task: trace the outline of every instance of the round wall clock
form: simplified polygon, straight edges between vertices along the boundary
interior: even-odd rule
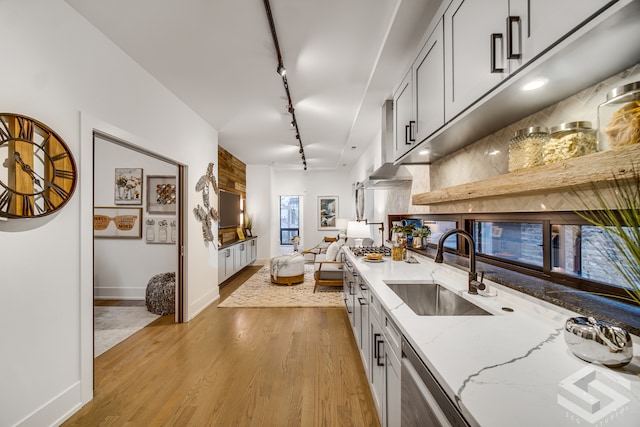
[[[62,139],[49,127],[29,117],[8,113],[0,113],[0,217],[13,218],[34,218],[49,215],[61,209],[71,197],[75,189],[77,180],[77,169],[72,153]]]

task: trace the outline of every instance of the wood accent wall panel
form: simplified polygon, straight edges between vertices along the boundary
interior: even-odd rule
[[[241,194],[244,200],[246,197],[246,165],[241,161],[230,153],[220,146],[218,146],[218,182],[219,188],[225,190]]]
[[[246,164],[245,164],[222,147],[218,145],[218,185],[220,189],[240,194],[243,201],[246,201]],[[218,229],[218,240],[223,244],[227,244],[238,240],[235,227]],[[246,203],[244,207],[246,211]]]

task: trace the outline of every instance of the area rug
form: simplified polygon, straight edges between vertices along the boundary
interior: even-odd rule
[[[304,283],[289,286],[272,284],[270,280],[270,265],[265,265],[222,302],[217,307],[345,307],[341,294],[342,287],[318,287],[317,292],[313,293],[314,282],[313,273],[313,265],[304,265]]]
[[[146,307],[94,306],[94,357],[98,356],[135,333],[136,332],[155,320],[161,316],[149,312]]]

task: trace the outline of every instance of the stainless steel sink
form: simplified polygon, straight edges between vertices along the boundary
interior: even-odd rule
[[[413,283],[403,283],[385,282],[415,313],[421,316],[463,316],[492,315],[486,311],[439,284],[431,282]]]

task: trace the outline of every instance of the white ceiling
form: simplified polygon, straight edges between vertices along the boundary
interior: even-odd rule
[[[65,0],[76,10],[219,132],[219,144],[247,164],[302,169],[298,142],[290,125],[291,117],[286,108],[287,100],[281,77],[276,72],[277,60],[263,0]],[[402,77],[420,39],[441,0],[271,0],[271,7],[302,142],[309,170],[350,169],[380,129],[380,108]]]

